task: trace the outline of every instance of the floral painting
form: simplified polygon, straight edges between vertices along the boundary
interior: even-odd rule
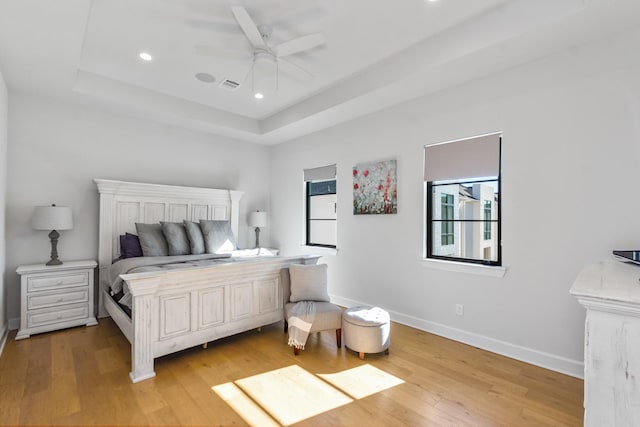
[[[360,164],[353,167],[353,175],[354,215],[367,214],[397,214],[397,183],[396,160],[386,160],[388,161],[373,162]]]

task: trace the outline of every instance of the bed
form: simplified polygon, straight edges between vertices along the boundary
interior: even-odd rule
[[[186,268],[176,268],[128,273],[124,270],[117,275],[126,285],[130,299],[130,315],[111,295],[112,278],[110,272],[114,261],[120,257],[120,235],[136,232],[135,223],[177,222],[207,220],[228,221],[234,235],[238,236],[239,216],[239,201],[244,193],[238,191],[175,186],[95,179],[100,195],[99,246],[99,289],[98,312],[100,317],[111,316],[131,344],[131,381],[138,382],[155,376],[154,365],[155,358],[231,335],[283,320],[283,302],[281,270],[292,264],[316,264],[318,256],[261,256],[254,250],[234,252],[209,264],[196,263]]]

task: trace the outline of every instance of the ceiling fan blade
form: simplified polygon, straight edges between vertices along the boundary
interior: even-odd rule
[[[245,8],[237,6],[231,8],[235,18],[241,28],[249,41],[254,48],[269,49],[265,42],[256,25],[252,19],[247,12]]]
[[[327,41],[323,33],[314,33],[284,42],[275,47],[274,50],[279,57],[291,55],[322,45]]]
[[[280,58],[278,60],[278,66],[279,70],[288,75],[300,81],[309,82],[313,80],[314,76],[310,73],[304,69],[288,60]]]

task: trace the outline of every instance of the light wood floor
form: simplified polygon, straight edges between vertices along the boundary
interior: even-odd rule
[[[28,340],[14,341],[15,331],[11,334],[0,359],[0,425],[248,425],[246,421],[212,390],[214,386],[296,364],[314,375],[338,372],[368,364],[400,379],[403,383],[304,420],[295,425],[322,426],[445,426],[460,425],[483,426],[541,426],[582,425],[583,381],[516,361],[398,324],[392,324],[392,343],[389,355],[369,355],[363,360],[346,348],[335,350],[335,334],[328,332],[311,335],[306,349],[297,357],[293,356],[281,323],[211,343],[206,350],[198,347],[158,359],[155,366],[156,378],[135,384],[129,382],[130,345],[110,319],[100,319],[98,327],[82,327],[33,336]]]

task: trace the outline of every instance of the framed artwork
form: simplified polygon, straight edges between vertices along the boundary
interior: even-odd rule
[[[397,214],[397,172],[396,159],[393,160],[365,163],[359,164],[353,167],[353,193],[354,215],[371,214]]]

